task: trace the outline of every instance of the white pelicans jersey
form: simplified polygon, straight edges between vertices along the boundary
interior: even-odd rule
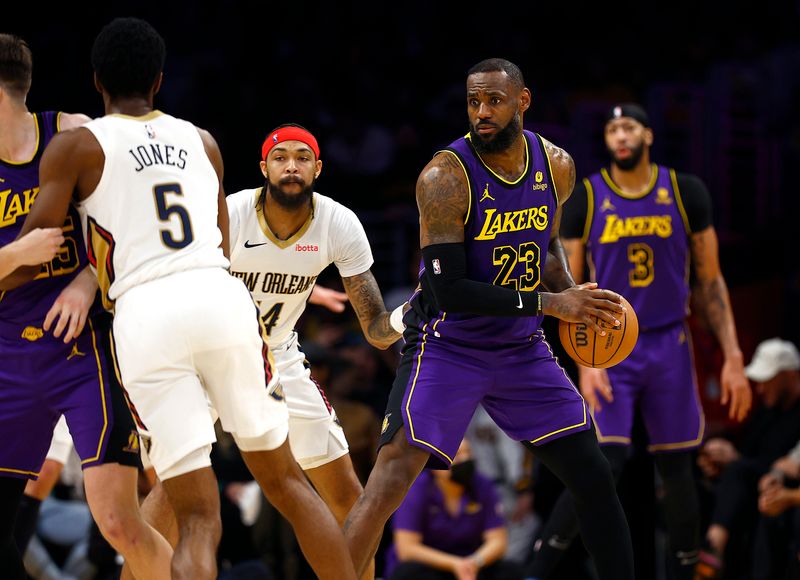
[[[343,278],[365,273],[374,264],[371,250],[363,227],[354,212],[330,198],[315,192],[312,199],[312,212],[307,222],[287,240],[279,240],[269,228],[258,200],[263,188],[241,190],[227,197],[230,221],[231,273],[242,279],[254,298],[271,348],[282,344],[291,338],[294,327],[305,307],[318,275],[333,262]]]
[[[90,260],[96,270],[106,308],[111,309],[115,299],[134,286],[178,272],[209,267],[228,267],[228,262],[220,248],[221,234],[218,228],[218,177],[208,157],[197,128],[190,123],[156,111],[141,117],[110,115],[92,121],[85,125],[97,139],[105,155],[103,173],[95,191],[78,205]]]

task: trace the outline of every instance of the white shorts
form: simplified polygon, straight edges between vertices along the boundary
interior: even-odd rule
[[[50,448],[47,453],[46,459],[55,461],[63,465],[67,463],[71,452],[73,448],[73,442],[63,414],[55,426]]]
[[[287,439],[288,413],[276,374],[269,378],[266,349],[260,335],[256,308],[244,284],[219,267],[177,273],[133,287],[117,299],[114,321],[114,335],[123,384],[144,426],[141,430],[153,466],[161,480],[211,465],[207,452],[197,454],[216,440],[209,402],[218,413],[224,430],[230,432],[244,451],[272,450],[278,447]]]
[[[270,349],[275,362],[286,399],[289,415],[289,440],[292,453],[302,469],[306,470],[321,466],[341,457],[348,453],[348,445],[341,426],[332,407],[327,400],[322,389],[311,376],[310,370],[305,363],[305,355],[300,349],[297,339],[297,335],[294,331],[288,341],[277,347]]]

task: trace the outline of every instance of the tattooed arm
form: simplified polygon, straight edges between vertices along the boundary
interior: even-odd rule
[[[605,334],[594,316],[613,325],[621,310],[617,293],[595,289],[595,284],[575,289],[565,265],[563,251],[550,276],[549,284],[564,290],[558,293],[536,292],[523,292],[467,278],[467,265],[464,247],[464,224],[469,206],[467,179],[463,169],[449,153],[442,153],[434,158],[423,171],[418,180],[416,192],[420,218],[421,247],[427,278],[439,309],[448,312],[459,312],[492,316],[534,316],[543,312],[568,321],[583,322],[598,333]],[[555,154],[559,180],[567,197],[574,179],[574,166],[566,153]]]
[[[369,343],[379,349],[386,349],[401,338],[401,334],[394,330],[390,324],[390,314],[386,309],[379,287],[371,271],[367,270],[366,272],[354,276],[342,278],[346,293],[357,314],[363,332]]]
[[[733,314],[730,303],[727,287],[719,266],[717,236],[714,228],[710,226],[690,236],[690,241],[692,261],[697,281],[694,291],[698,294],[698,301],[712,330],[722,347],[725,359],[721,376],[722,392],[721,403],[726,404],[730,401],[729,416],[740,421],[745,417],[752,403],[752,395],[748,381],[744,373],[743,358],[738,342]]]

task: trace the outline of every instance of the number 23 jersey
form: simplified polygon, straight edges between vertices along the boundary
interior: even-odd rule
[[[219,180],[206,152],[197,128],[189,122],[156,111],[140,117],[109,115],[92,121],[84,126],[92,132],[101,146],[105,157],[103,172],[95,191],[78,205],[86,237],[89,260],[96,269],[105,307],[111,310],[116,299],[131,287],[178,272],[210,267],[228,267],[228,262],[219,246],[222,238],[217,224]]]
[[[331,263],[335,264],[341,277],[349,277],[365,273],[374,263],[366,232],[354,212],[330,198],[313,192],[311,215],[298,231],[286,240],[279,240],[270,229],[263,213],[261,199],[262,188],[244,190],[228,196],[231,255],[231,273],[242,279],[254,298],[270,347],[281,345],[290,338],[295,325],[303,311],[318,276]]]

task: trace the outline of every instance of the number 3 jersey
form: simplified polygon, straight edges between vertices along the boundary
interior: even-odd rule
[[[222,238],[217,224],[219,180],[206,152],[197,128],[190,123],[154,110],[145,116],[106,115],[85,125],[94,135],[102,148],[105,158],[102,176],[94,192],[78,205],[86,238],[89,260],[96,269],[105,308],[112,310],[114,300],[134,286],[178,272],[208,267],[228,267],[228,262],[219,246]]]
[[[586,217],[581,235],[586,245],[591,278],[601,286],[620,293],[630,302],[637,314],[642,331],[665,326],[684,320],[688,313],[690,255],[688,237],[692,230],[679,183],[685,179],[666,167],[653,165],[651,181],[645,191],[635,195],[624,192],[613,182],[608,172],[604,169],[584,180]],[[575,203],[580,203],[582,192],[576,196]]]
[[[464,226],[464,244],[467,266],[466,277],[471,280],[501,286],[521,292],[532,291],[539,287],[550,240],[552,224],[557,208],[557,194],[551,173],[550,163],[541,137],[529,131],[523,131],[525,139],[525,168],[519,178],[512,182],[501,177],[484,163],[468,136],[455,141],[438,155],[453,155],[465,172],[468,184],[469,206]],[[437,275],[435,261],[432,272],[422,271],[420,277],[422,292],[413,297],[412,304],[416,318],[408,315],[404,320],[407,324],[450,340],[488,347],[528,342],[538,336],[542,317],[503,317],[448,313],[440,310],[435,302],[428,278]]]
[[[271,348],[277,347],[291,338],[294,327],[305,307],[318,275],[331,263],[335,264],[341,277],[350,277],[369,271],[374,261],[365,231],[354,212],[330,198],[313,192],[311,215],[304,225],[288,239],[280,240],[271,231],[263,213],[262,188],[243,190],[227,197],[230,222],[231,273],[243,280],[257,304],[261,320]]]

